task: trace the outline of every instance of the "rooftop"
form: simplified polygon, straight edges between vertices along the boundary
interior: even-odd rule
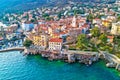
[[[63,42],[63,40],[59,38],[52,38],[48,41],[51,42]]]

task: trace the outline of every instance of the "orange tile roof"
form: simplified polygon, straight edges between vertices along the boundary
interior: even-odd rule
[[[62,39],[58,38],[52,38],[48,41],[51,42],[58,42],[62,43],[64,41]]]
[[[112,39],[115,37],[113,36],[107,36],[107,38]]]
[[[0,40],[3,40],[3,37],[0,37]]]

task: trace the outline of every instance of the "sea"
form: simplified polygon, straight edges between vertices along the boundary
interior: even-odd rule
[[[105,65],[105,61],[99,60],[101,61],[96,62],[92,65],[91,66],[87,66],[83,64],[77,63],[71,63],[73,64],[66,63],[62,61],[50,61],[44,58],[43,58],[39,55],[28,55],[24,56],[23,53],[18,52],[20,51],[11,51],[9,52],[1,52],[0,55],[0,80],[120,80],[120,72],[112,68],[107,68]]]

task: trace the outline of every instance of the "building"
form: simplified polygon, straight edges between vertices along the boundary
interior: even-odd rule
[[[118,23],[112,23],[111,34],[118,35],[120,35],[120,22],[116,22]]]
[[[97,19],[93,19],[93,24],[101,24],[102,23],[101,19],[95,18]]]
[[[59,52],[62,48],[63,40],[59,38],[51,38],[49,41],[49,50],[53,51],[54,50],[59,50]]]
[[[24,22],[24,24],[23,22],[21,26],[24,31],[31,31],[34,27],[35,25],[33,23],[29,22]]]
[[[74,16],[72,22],[71,26],[73,27],[77,27],[77,23],[76,16]]]
[[[113,43],[114,39],[114,36],[107,36],[107,42],[112,43]]]
[[[110,27],[110,22],[107,20],[103,20],[102,23],[102,25],[106,27]]]
[[[38,46],[42,48],[43,49],[47,48],[48,44],[48,35],[46,34],[39,34],[41,35],[36,34],[38,35],[33,35],[33,44],[36,46]]]

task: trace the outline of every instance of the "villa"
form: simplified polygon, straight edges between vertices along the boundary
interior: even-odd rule
[[[51,38],[49,41],[49,50],[51,51],[56,50],[60,51],[62,48],[63,40],[59,38]]]

